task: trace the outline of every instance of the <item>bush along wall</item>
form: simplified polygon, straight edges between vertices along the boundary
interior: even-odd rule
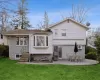
[[[92,48],[88,46],[86,48],[86,54],[85,58],[88,59],[98,60],[97,59],[97,54],[96,49]]]
[[[0,57],[9,57],[9,46],[5,45],[0,45]]]
[[[96,52],[88,52],[90,53],[86,54],[85,58],[86,56],[86,59],[90,59],[97,60],[97,56]]]

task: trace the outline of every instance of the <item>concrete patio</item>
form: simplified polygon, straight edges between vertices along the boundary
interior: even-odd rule
[[[66,60],[62,60],[54,61],[51,63],[41,62],[35,63],[37,62],[33,63],[35,62],[18,62],[21,64],[36,64],[43,65],[52,64],[56,64],[69,65],[91,65],[98,64],[98,61],[94,60],[86,59],[84,61],[80,62],[73,62]]]

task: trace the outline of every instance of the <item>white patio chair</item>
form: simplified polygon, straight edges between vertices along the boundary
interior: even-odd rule
[[[74,62],[76,60],[76,56],[74,55],[72,55],[71,60],[71,62]]]
[[[67,54],[66,53],[67,60],[70,61],[71,60],[71,56],[73,55]]]
[[[80,56],[78,55],[76,55],[76,61],[79,62],[80,60]]]

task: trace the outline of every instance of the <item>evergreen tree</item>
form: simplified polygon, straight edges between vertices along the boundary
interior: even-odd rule
[[[44,12],[43,21],[40,21],[39,25],[38,23],[37,25],[39,29],[45,29],[49,28],[49,20],[47,12],[46,11]]]
[[[48,28],[49,26],[49,21],[47,12],[45,10],[44,17],[44,28]]]
[[[26,29],[30,27],[31,25],[30,26],[27,16],[28,11],[27,13],[27,10],[29,9],[26,8],[27,4],[26,0],[20,0],[19,4],[18,5],[18,9],[15,16],[14,15],[11,23],[11,25],[15,27],[16,26],[21,26],[21,29]]]

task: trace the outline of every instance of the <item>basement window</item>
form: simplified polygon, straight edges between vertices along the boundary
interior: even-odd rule
[[[22,55],[20,54],[15,54],[15,59],[20,59]]]

